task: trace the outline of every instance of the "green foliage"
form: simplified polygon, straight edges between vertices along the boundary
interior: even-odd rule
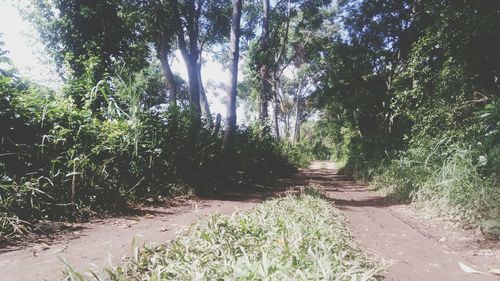
[[[81,108],[90,90],[99,81],[115,74],[114,70],[117,64],[125,63],[131,69],[137,70],[146,66],[149,52],[148,42],[137,19],[137,12],[130,9],[119,0],[91,1],[72,0],[68,1],[52,0],[34,0],[29,10],[26,11],[27,17],[36,27],[47,49],[57,64],[60,75],[68,81],[65,85],[65,92],[74,99],[76,106]],[[103,98],[99,96],[91,103],[91,109],[98,115],[100,107],[107,107]]]
[[[429,143],[427,147],[418,146],[398,155],[381,160],[369,160],[351,159],[344,171],[355,174],[358,178],[370,181],[371,185],[384,190],[397,200],[410,200],[418,206],[435,214],[448,216],[456,220],[462,221],[472,226],[488,231],[485,227],[484,222],[498,221],[500,214],[500,207],[498,203],[500,199],[500,187],[494,177],[488,177],[481,173],[485,164],[481,162],[482,157],[477,149],[465,147],[459,143],[455,143],[448,139],[444,139],[438,142]]]
[[[20,87],[18,83],[2,83],[0,118],[0,173],[0,190],[1,234],[8,237],[23,232],[22,226],[30,226],[26,222],[49,219],[72,219],[86,217],[99,210],[111,210],[125,206],[128,201],[139,201],[146,198],[165,197],[176,195],[186,186],[202,190],[218,185],[245,182],[293,171],[293,166],[285,154],[286,149],[265,130],[255,127],[241,127],[236,132],[234,149],[226,155],[221,155],[222,134],[214,132],[213,125],[205,124],[200,128],[193,121],[191,112],[182,106],[172,109],[151,108],[146,106],[153,92],[143,73],[101,81],[88,96],[90,100],[100,90],[109,107],[98,118],[86,107],[79,109],[72,100],[46,89],[30,85]]]
[[[332,157],[346,162],[345,171],[372,182],[375,186],[387,188],[397,199],[416,202],[442,214],[447,214],[479,227],[485,221],[499,220],[500,216],[498,205],[499,145],[498,129],[500,117],[498,103],[500,62],[497,50],[500,46],[500,34],[499,1],[414,1],[400,0],[364,1],[339,1],[340,22],[345,32],[344,36],[332,39],[333,43],[326,45],[324,58],[320,63],[320,69],[324,69],[321,87],[318,91],[318,108],[322,109],[322,119],[317,123],[316,132],[329,141]]]
[[[484,172],[493,176],[491,177],[498,177],[500,174],[500,99],[497,98],[491,102],[486,104],[483,109],[478,111],[477,114],[479,123],[482,124],[481,132],[484,137],[481,137],[482,143],[479,143],[481,149],[482,155],[480,155],[479,163]]]
[[[310,146],[306,143],[302,143],[294,144],[287,141],[282,141],[281,148],[282,153],[287,157],[289,163],[296,167],[305,168],[309,167],[312,160],[315,159],[314,154]]]
[[[230,217],[215,215],[207,222],[200,222],[193,225],[175,240],[165,245],[155,245],[141,249],[137,257],[120,266],[108,270],[100,280],[190,280],[196,279],[211,280],[257,280],[374,280],[378,269],[371,264],[355,249],[345,226],[345,220],[340,211],[331,207],[330,203],[318,196],[318,191],[307,188],[305,194],[268,201],[245,213],[238,213]]]

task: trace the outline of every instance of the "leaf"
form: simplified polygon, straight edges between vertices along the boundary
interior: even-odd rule
[[[484,273],[474,269],[473,268],[466,265],[460,262],[459,261],[459,265],[462,270],[467,273],[472,274],[477,274],[488,275]]]
[[[83,173],[79,172],[72,172],[68,174],[67,173],[66,177],[70,177],[76,175],[80,175]]]
[[[486,166],[488,162],[487,157],[484,155],[480,155],[478,161],[479,166]]]

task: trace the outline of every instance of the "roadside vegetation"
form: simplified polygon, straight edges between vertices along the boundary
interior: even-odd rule
[[[188,193],[210,194],[216,189],[288,174],[297,168],[308,164],[312,154],[291,139],[274,134],[268,118],[251,118],[245,125],[237,123],[236,108],[238,86],[239,45],[255,45],[258,40],[248,29],[256,26],[262,15],[251,11],[263,8],[261,4],[251,3],[242,8],[242,1],[211,1],[201,8],[199,1],[181,2],[121,0],[117,1],[42,1],[18,2],[22,14],[32,25],[45,49],[48,61],[56,66],[60,87],[32,82],[17,71],[6,50],[0,34],[0,241],[18,238],[36,229],[35,225],[41,221],[70,221],[86,219],[93,215],[116,211],[147,201],[159,201],[176,195]],[[208,55],[231,69],[228,85],[209,87],[202,82],[202,63]],[[221,120],[220,114],[212,114],[207,97],[208,91],[217,96],[222,93],[227,106],[226,120]],[[189,74],[182,78],[170,68],[176,51],[180,52]],[[260,90],[255,81],[242,88],[247,91],[238,102],[253,104],[258,98],[247,93]],[[287,36],[279,43],[273,42],[273,52],[290,48]],[[272,17],[284,27],[282,9],[277,7]],[[269,63],[267,59],[256,57],[247,67]],[[304,28],[309,26],[303,14],[293,13],[294,20],[304,22]],[[279,63],[291,65],[289,54],[282,54]],[[318,9],[311,1],[303,1],[308,7],[308,14]],[[260,92],[267,99],[272,98],[268,92]],[[239,24],[243,16],[245,23]]]
[[[213,125],[205,121],[199,126],[193,124],[190,110],[170,108],[164,111],[157,111],[145,105],[141,95],[140,82],[133,80],[130,85],[118,80],[107,81],[107,86],[116,88],[116,93],[106,96],[112,104],[102,117],[94,116],[87,107],[78,109],[73,102],[49,90],[37,88],[13,77],[2,80],[2,86],[11,90],[2,92],[1,100],[4,110],[0,114],[0,129],[3,133],[0,154],[1,189],[0,208],[1,213],[0,238],[9,238],[30,230],[32,223],[41,220],[59,220],[87,218],[93,214],[125,208],[128,203],[141,202],[146,199],[156,200],[195,191],[208,192],[213,187],[250,182],[272,176],[285,175],[291,172],[299,165],[307,162],[296,148],[271,136],[268,129],[257,125],[238,128],[234,134],[234,148],[221,153],[223,132],[216,130]]]
[[[339,6],[341,25],[346,34],[331,45],[320,68],[324,69],[323,90],[319,96],[322,119],[314,123],[315,132],[324,141],[312,140],[322,144],[316,154],[320,157],[330,157],[346,164],[343,171],[388,192],[396,199],[413,202],[422,207],[422,211],[451,217],[494,236],[500,236],[500,130],[500,82],[499,78],[500,59],[497,51],[500,47],[500,32],[499,3],[494,1],[377,1],[342,1]]]
[[[153,245],[140,249],[137,255],[119,266],[107,269],[100,275],[94,273],[92,277],[87,278],[85,273],[77,273],[70,270],[67,275],[69,280],[265,280],[376,280],[375,274],[379,271],[380,267],[371,262],[358,251],[347,231],[343,215],[326,200],[322,196],[317,187],[307,187],[302,194],[269,200],[247,212],[238,212],[230,216],[213,215],[209,220],[196,223],[180,234],[178,238],[166,244]]]

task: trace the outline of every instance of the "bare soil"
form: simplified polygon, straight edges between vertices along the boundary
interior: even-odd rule
[[[66,263],[78,272],[99,271],[103,268],[111,266],[127,256],[131,256],[137,246],[155,242],[162,243],[175,238],[179,232],[198,220],[202,219],[214,214],[228,215],[238,210],[245,210],[251,208],[268,197],[282,191],[292,184],[291,179],[284,179],[261,185],[241,186],[212,191],[210,196],[177,199],[175,202],[166,202],[165,206],[143,207],[128,211],[126,215],[97,219],[84,223],[73,224],[60,227],[60,223],[55,224],[57,229],[61,228],[60,232],[49,235],[37,235],[27,238],[25,242],[3,246],[0,250],[0,281],[53,280],[63,280],[64,275],[63,271],[67,269]]]
[[[134,247],[153,242],[164,242],[175,238],[178,232],[194,222],[215,213],[230,214],[237,210],[247,210],[269,197],[281,192],[311,183],[322,185],[333,204],[344,212],[348,219],[348,226],[360,249],[373,258],[387,265],[387,269],[383,276],[388,280],[500,280],[499,276],[467,273],[459,267],[459,262],[483,272],[493,268],[500,268],[500,244],[498,240],[489,240],[448,220],[421,216],[422,212],[407,205],[393,204],[383,196],[344,176],[337,174],[334,164],[330,162],[315,162],[310,169],[303,170],[293,177],[274,181],[263,185],[241,186],[237,188],[218,191],[209,197],[181,199],[179,204],[153,207],[143,207],[128,215],[94,220],[76,225],[71,229],[50,236],[38,237],[37,241],[0,248],[0,280],[12,281],[31,280],[62,280],[65,266],[61,260],[66,260],[76,271],[94,270],[118,262],[121,258],[133,254]]]
[[[442,218],[433,218],[422,215],[428,213],[423,210],[417,210],[413,206],[397,204],[386,199],[384,195],[368,190],[365,185],[360,184],[345,176],[337,174],[334,163],[328,162],[316,162],[311,169],[303,171],[302,176],[306,182],[322,185],[327,190],[327,195],[347,216],[351,233],[363,251],[375,259],[389,266],[384,274],[385,280],[420,280],[424,281],[437,280],[500,280],[500,276],[491,274],[487,275],[467,273],[460,267],[460,263],[473,269],[486,273],[491,269],[500,269],[500,242],[496,240],[488,240],[481,235],[470,230],[466,230],[458,224]]]

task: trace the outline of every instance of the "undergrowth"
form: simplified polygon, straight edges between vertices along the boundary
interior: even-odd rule
[[[449,141],[443,140],[427,148],[420,147],[411,149],[404,153],[377,160],[367,161],[351,159],[344,171],[370,183],[374,188],[383,190],[396,200],[411,202],[422,210],[427,212],[431,215],[446,216],[454,220],[463,222],[469,226],[479,229],[490,235],[500,237],[500,188],[498,178],[493,174],[482,174],[485,164],[480,161],[482,157],[478,150]]]
[[[113,88],[105,97],[109,106],[99,114],[92,112],[88,107],[78,108],[72,100],[62,94],[32,87],[19,87],[12,81],[6,84],[10,91],[0,91],[0,241],[20,237],[31,230],[36,222],[46,220],[71,220],[84,219],[97,212],[101,213],[124,208],[131,202],[142,202],[146,199],[179,195],[180,191],[194,189],[198,191],[209,190],[212,186],[230,185],[261,180],[268,177],[290,173],[298,166],[307,164],[307,156],[292,145],[283,143],[271,135],[269,127],[256,125],[239,126],[236,131],[231,149],[222,154],[221,149],[224,132],[209,120],[203,120],[200,125],[195,121],[188,106],[179,102],[178,106],[165,108],[148,107],[145,99],[147,89],[134,79],[125,81],[118,77],[98,84],[94,91],[101,91],[100,87]]]
[[[213,215],[207,222],[199,222],[193,225],[172,242],[143,248],[136,257],[119,266],[105,270],[101,277],[93,273],[89,279],[106,280],[376,280],[375,275],[379,269],[367,260],[354,246],[345,226],[345,220],[340,211],[334,208],[313,189],[307,188],[304,193],[298,196],[293,195],[268,201],[247,212],[240,212],[230,216]],[[87,280],[85,276],[70,269],[68,276],[68,280]]]

